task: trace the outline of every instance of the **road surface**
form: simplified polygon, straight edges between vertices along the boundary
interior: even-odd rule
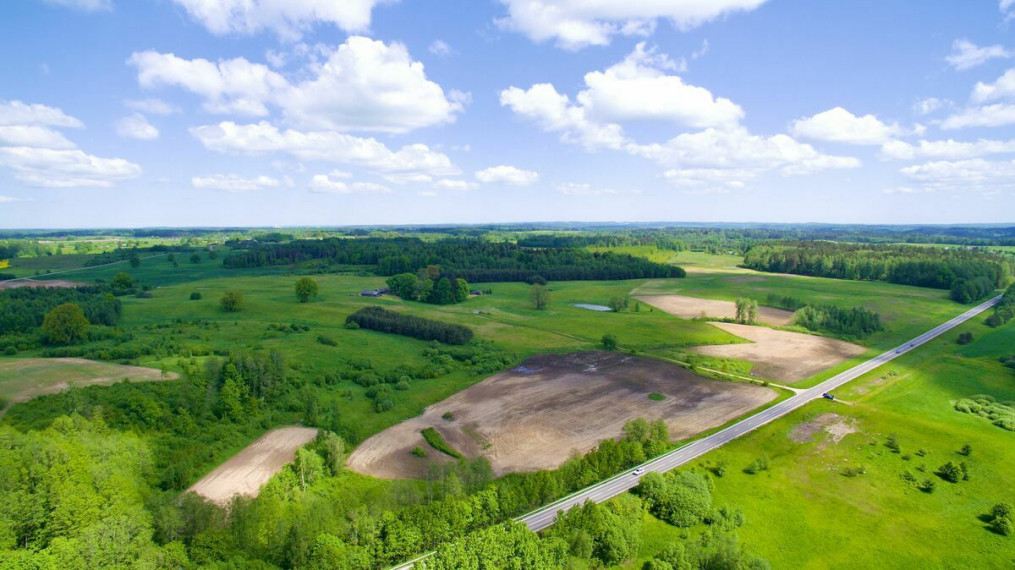
[[[645,468],[645,472],[666,472],[685,464],[735,439],[795,410],[827,393],[932,340],[992,307],[1000,300],[998,296],[897,347],[825,381],[720,431],[681,447],[638,466]],[[602,502],[629,490],[638,484],[641,477],[631,474],[637,467],[613,478],[583,490],[517,519],[534,531],[545,529],[553,524],[559,511],[565,511],[588,500]]]
[[[644,472],[666,472],[685,464],[783,416],[861,376],[902,355],[921,346],[982,313],[997,304],[1002,297],[998,296],[889,351],[839,374],[811,388],[804,389],[795,395],[773,406],[715,433],[690,443],[626,471],[612,478],[582,490],[516,519],[534,531],[543,530],[554,523],[559,512],[568,510],[589,500],[599,503],[621,494],[638,485],[642,476],[636,476],[632,473],[639,468],[644,468]],[[394,570],[409,569],[433,554],[429,553],[394,568]]]

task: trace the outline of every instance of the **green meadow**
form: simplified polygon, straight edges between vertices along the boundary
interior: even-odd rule
[[[953,410],[953,401],[976,394],[990,394],[1000,401],[1015,400],[1015,372],[997,363],[998,356],[1015,352],[1015,325],[989,330],[980,319],[844,387],[838,395],[844,402],[818,401],[718,450],[685,469],[705,470],[721,462],[728,467],[725,477],[715,478],[714,504],[743,509],[747,523],[738,531],[742,542],[777,568],[1009,568],[1015,558],[1015,541],[990,531],[984,517],[994,503],[1015,501],[1015,433],[994,426],[987,420]],[[654,520],[646,520],[641,561],[649,558],[669,540],[681,540],[702,530],[683,531]],[[820,428],[811,440],[798,442],[791,438],[795,429],[823,414],[836,414],[835,423],[846,428],[840,441]],[[933,473],[948,461],[968,464],[969,480],[950,483]],[[770,458],[770,469],[751,475],[742,472],[747,465],[764,454]],[[976,340],[963,348],[954,342],[960,332],[972,332]],[[921,491],[916,484],[928,479],[936,482],[932,493]],[[892,435],[899,444],[899,453],[885,445]],[[966,443],[973,449],[968,457],[958,452]]]

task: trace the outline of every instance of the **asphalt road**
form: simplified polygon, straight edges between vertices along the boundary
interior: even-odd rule
[[[685,464],[729,442],[797,409],[829,392],[930,341],[989,309],[1000,300],[998,296],[897,347],[825,381],[720,431],[679,448],[640,465],[646,472],[666,472]],[[638,485],[641,477],[633,475],[634,468],[603,482],[580,491],[563,499],[517,519],[534,531],[545,529],[554,523],[558,512],[567,510],[586,501],[602,502],[625,492]]]
[[[521,517],[516,520],[525,524],[533,531],[540,531],[552,525],[560,511],[566,511],[589,500],[599,503],[623,493],[638,485],[641,477],[632,473],[638,468],[644,468],[646,472],[666,472],[685,464],[727,443],[793,411],[835,389],[932,340],[989,309],[1001,300],[998,296],[956,317],[901,345],[801,392],[773,406],[715,433],[681,447],[600,483],[584,489]],[[428,553],[396,567],[395,570],[408,569],[432,555]]]

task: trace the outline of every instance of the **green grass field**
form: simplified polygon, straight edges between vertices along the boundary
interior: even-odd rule
[[[715,482],[715,504],[743,508],[748,522],[739,532],[742,541],[777,568],[1009,568],[1015,558],[1015,540],[992,533],[980,518],[996,502],[1015,500],[1015,433],[1002,430],[983,419],[954,411],[952,401],[975,394],[991,394],[1001,400],[1015,400],[1015,373],[996,362],[997,355],[1015,353],[1015,325],[992,331],[978,320],[848,385],[837,394],[849,404],[818,401],[707,456],[687,469],[701,469],[720,461],[728,465],[728,474]],[[793,428],[824,413],[834,413],[856,430],[836,443],[824,432],[811,441],[799,444],[789,438]],[[971,479],[950,484],[932,473],[945,462],[968,462]],[[664,543],[660,536],[679,537],[678,529],[660,528],[658,521],[647,521],[645,557],[652,555],[647,545]],[[771,459],[771,469],[752,476],[741,470],[764,453]],[[934,493],[924,493],[902,478],[905,472],[937,483]],[[971,331],[978,340],[963,348],[954,343],[959,332]],[[897,454],[884,445],[889,434],[896,434],[902,451]],[[866,473],[852,477],[843,475],[847,468],[863,466]],[[974,450],[968,458],[956,453],[967,442]]]
[[[12,402],[26,400],[37,395],[72,386],[78,387],[96,384],[109,384],[125,380],[132,381],[157,380],[163,378],[159,369],[145,369],[105,362],[85,361],[74,359],[46,359],[0,358],[0,401]],[[0,412],[5,406],[0,403]]]

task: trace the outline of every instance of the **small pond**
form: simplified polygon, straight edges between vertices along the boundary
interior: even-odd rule
[[[601,305],[580,303],[578,304],[573,304],[572,306],[583,309],[601,312],[609,312],[613,310],[610,307]]]

